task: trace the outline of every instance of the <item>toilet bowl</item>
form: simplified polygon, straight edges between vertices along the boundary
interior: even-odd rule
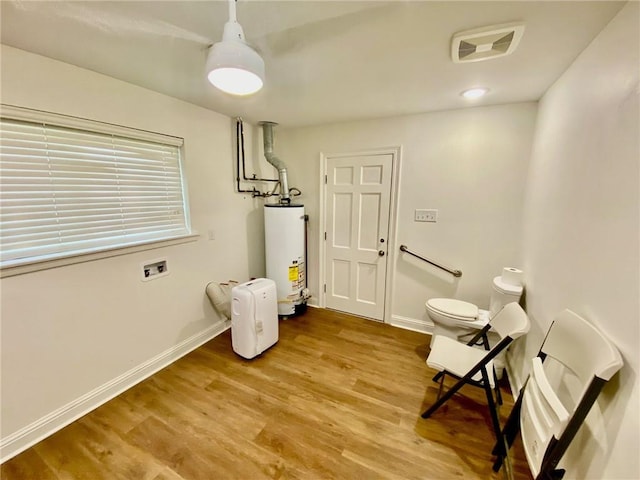
[[[427,301],[425,305],[428,314],[434,324],[434,328],[432,339],[437,335],[443,335],[457,340],[461,337],[469,334],[483,328],[489,321],[489,311],[479,309],[476,305],[464,301],[447,298],[432,298]]]
[[[427,314],[434,324],[434,328],[432,336],[432,342],[436,335],[442,335],[457,340],[468,335],[472,335],[484,327],[503,306],[512,302],[518,302],[523,292],[523,286],[510,283],[501,276],[493,278],[493,287],[490,302],[490,310],[480,309],[474,304],[460,300],[449,298],[431,298],[425,304]]]

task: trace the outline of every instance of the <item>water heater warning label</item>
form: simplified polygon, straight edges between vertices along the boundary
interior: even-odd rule
[[[294,282],[298,281],[299,274],[299,270],[298,265],[293,265],[289,267],[289,271],[288,275],[289,281]]]

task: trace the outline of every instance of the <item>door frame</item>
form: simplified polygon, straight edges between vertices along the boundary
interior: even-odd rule
[[[385,277],[385,289],[383,323],[390,323],[392,314],[393,280],[395,275],[397,235],[397,225],[399,202],[399,190],[401,166],[402,146],[393,146],[391,147],[383,147],[361,150],[325,154],[324,152],[320,152],[319,199],[320,229],[318,236],[319,244],[319,267],[318,271],[319,303],[320,308],[326,308],[326,293],[324,288],[326,281],[325,261],[326,257],[326,243],[324,237],[326,230],[326,190],[325,175],[327,175],[327,160],[331,158],[338,158],[389,154],[392,158],[391,185],[389,210],[389,228],[387,252],[387,265]]]

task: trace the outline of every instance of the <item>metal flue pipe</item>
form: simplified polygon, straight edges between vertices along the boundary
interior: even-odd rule
[[[273,126],[278,124],[273,122],[265,121],[260,123],[263,128],[263,135],[264,155],[267,161],[277,169],[279,177],[281,194],[280,203],[290,203],[290,198],[288,182],[287,169],[285,163],[276,156],[273,152]]]

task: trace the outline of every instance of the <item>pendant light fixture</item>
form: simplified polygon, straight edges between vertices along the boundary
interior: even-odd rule
[[[222,40],[209,48],[206,64],[206,68],[208,79],[216,88],[233,95],[250,95],[260,90],[263,86],[265,71],[264,62],[260,55],[246,43],[242,27],[236,20],[236,0],[229,0],[229,20],[225,25]]]

